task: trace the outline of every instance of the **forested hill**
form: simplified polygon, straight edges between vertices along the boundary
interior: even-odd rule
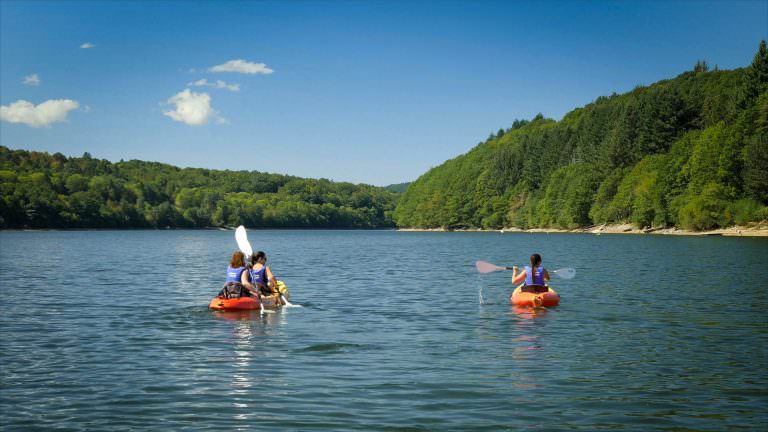
[[[409,186],[399,200],[395,213],[395,221],[400,227],[443,228],[559,227],[572,228],[607,223],[633,223],[639,227],[677,226],[692,229],[707,229],[768,219],[768,54],[763,40],[751,66],[734,70],[710,70],[705,62],[698,62],[692,71],[624,94],[598,98],[593,103],[568,113],[560,122],[538,116],[530,121],[515,121],[511,128],[499,131],[467,153],[430,170]]]
[[[378,187],[255,172],[180,168],[160,163],[133,161],[114,163],[93,158],[87,153],[80,157],[67,157],[59,153],[53,154],[15,150],[0,145],[0,228],[114,228],[217,227],[243,225],[251,227],[300,228],[380,228],[393,226],[391,215],[397,194]]]
[[[393,192],[400,193],[404,192],[408,187],[411,183],[407,182],[406,183],[392,184],[384,187],[386,189]]]

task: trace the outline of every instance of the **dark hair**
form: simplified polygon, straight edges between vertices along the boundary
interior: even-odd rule
[[[537,265],[541,264],[542,260],[541,256],[538,254],[532,254],[530,258],[531,266],[531,279],[534,284],[536,283],[535,280],[535,269]]]
[[[233,268],[237,268],[246,266],[245,265],[245,256],[243,252],[237,251],[235,251],[232,256],[231,260],[230,261],[230,266]]]
[[[258,251],[250,256],[250,263],[251,265],[255,265],[258,261],[261,257],[262,258],[266,261],[266,256],[265,252],[261,251]]]

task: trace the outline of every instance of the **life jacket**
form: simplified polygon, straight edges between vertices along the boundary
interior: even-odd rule
[[[228,266],[227,271],[226,283],[233,282],[241,283],[242,272],[245,271],[245,267],[241,267],[235,268]]]
[[[249,272],[251,283],[258,284],[267,285],[266,266],[262,266],[259,270],[254,270],[251,268],[248,270]]]
[[[525,285],[538,285],[543,286],[545,285],[544,274],[545,270],[543,266],[537,266],[534,275],[530,266],[525,266],[526,276]]]

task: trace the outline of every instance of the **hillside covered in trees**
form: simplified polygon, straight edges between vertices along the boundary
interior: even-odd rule
[[[59,153],[53,154],[15,150],[0,145],[0,228],[115,228],[216,227],[243,225],[250,227],[293,228],[381,228],[393,226],[391,215],[397,195],[383,188],[255,172],[180,168],[160,163],[133,161],[113,163],[93,158],[87,153],[80,157],[67,157]]]
[[[399,227],[444,228],[558,227],[573,228],[608,223],[632,223],[639,227],[660,227],[673,226],[701,230],[768,219],[768,53],[763,40],[751,65],[737,70],[710,70],[706,62],[698,62],[693,70],[649,86],[641,86],[628,93],[597,98],[593,103],[570,112],[561,121],[553,121],[540,115],[530,121],[515,121],[510,129],[500,130],[465,154],[432,169],[415,181],[400,198],[395,213],[395,221]]]
[[[555,121],[539,115],[531,120],[516,120],[509,129],[501,129],[467,153],[428,171],[414,182],[383,188],[257,172],[180,168],[161,163],[133,161],[115,163],[92,158],[87,152],[81,158],[0,147],[0,228],[110,228],[219,227],[239,225],[278,228],[380,228],[397,226],[424,228],[581,227],[607,223],[632,223],[640,227],[678,227],[701,230],[768,219],[768,51],[763,40],[750,66],[734,70],[710,70],[706,62],[698,62],[692,71],[624,94],[601,97]]]

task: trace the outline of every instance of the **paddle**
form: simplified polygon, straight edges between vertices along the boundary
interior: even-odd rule
[[[476,267],[479,273],[488,273],[492,272],[508,270],[512,270],[512,267],[501,267],[485,261],[478,260],[476,263]],[[563,279],[572,279],[576,274],[576,269],[568,267],[570,268],[563,268],[552,271],[550,273],[554,274]]]
[[[235,234],[236,241],[240,250],[246,255],[246,259],[250,258],[253,253],[253,251],[249,241],[248,242],[246,230],[244,226],[241,225],[237,227]],[[291,303],[286,299],[282,293],[278,293],[280,294],[280,298],[284,305],[291,306]],[[263,304],[262,309],[263,311]]]
[[[246,260],[252,255],[253,251],[249,242],[247,236],[246,230],[244,226],[241,225],[236,228],[235,234],[235,238],[239,248],[246,256]]]

